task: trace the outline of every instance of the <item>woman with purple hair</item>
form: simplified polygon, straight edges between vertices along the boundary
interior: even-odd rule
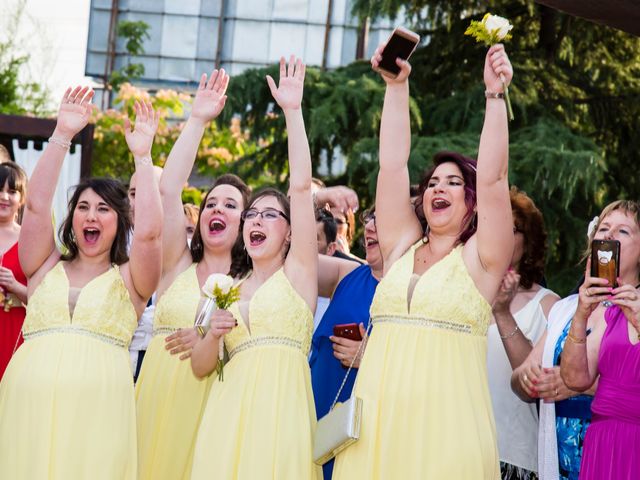
[[[401,71],[396,78],[382,77],[387,85],[380,130],[380,170],[378,176],[376,206],[378,237],[384,264],[384,275],[377,288],[371,307],[372,330],[356,381],[355,395],[363,401],[361,438],[337,456],[333,479],[370,478],[415,478],[496,479],[500,476],[494,422],[486,370],[487,332],[491,317],[491,303],[497,293],[513,252],[514,238],[508,182],[508,124],[502,89],[511,81],[512,69],[503,46],[497,45],[489,49],[485,61],[486,111],[477,162],[458,153],[440,153],[420,184],[420,191],[414,207],[410,200],[410,185],[407,165],[410,147],[408,62],[396,59]],[[371,61],[375,68],[381,59],[379,47]]]

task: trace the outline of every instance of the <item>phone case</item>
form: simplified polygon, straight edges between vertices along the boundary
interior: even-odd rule
[[[615,289],[618,285],[616,280],[619,276],[620,248],[620,242],[616,240],[593,240],[591,254],[591,276],[602,278],[606,278]]]
[[[351,324],[335,325],[333,329],[334,335],[340,337],[350,339],[356,341],[362,340],[358,324],[353,323]]]
[[[382,53],[382,58],[376,71],[383,73],[388,76],[395,78],[401,70],[395,62],[397,57],[406,60],[410,57],[420,41],[420,37],[415,33],[408,30],[402,27],[397,27],[387,41],[387,43]]]

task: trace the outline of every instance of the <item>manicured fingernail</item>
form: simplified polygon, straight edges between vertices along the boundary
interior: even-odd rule
[[[535,385],[537,385],[538,381],[538,380],[534,378],[535,379],[531,379],[531,382]]]

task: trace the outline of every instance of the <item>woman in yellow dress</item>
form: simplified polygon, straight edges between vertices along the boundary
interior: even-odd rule
[[[246,261],[239,234],[241,212],[247,206],[250,192],[244,182],[234,175],[224,175],[218,178],[202,201],[195,234],[189,247],[187,240],[181,196],[182,188],[191,173],[198,147],[207,124],[220,114],[225,102],[225,93],[229,79],[224,70],[214,70],[209,80],[203,75],[192,106],[191,114],[168,158],[160,182],[160,188],[164,213],[163,250],[163,271],[157,293],[158,298],[154,318],[154,335],[148,347],[136,387],[136,399],[138,438],[138,471],[140,480],[172,480],[189,479],[197,431],[213,377],[195,378],[188,360],[193,345],[198,337],[193,327],[201,296],[201,287],[211,273],[227,273]]]
[[[214,381],[199,430],[194,457],[192,479],[320,479],[321,471],[312,462],[312,437],[315,426],[315,410],[307,359],[313,327],[313,312],[317,298],[317,240],[311,188],[311,162],[301,108],[304,74],[304,64],[292,56],[287,67],[281,58],[279,87],[269,76],[268,81],[273,96],[284,112],[288,135],[290,175],[289,201],[281,192],[270,189],[256,195],[247,210],[243,212],[243,240],[253,268],[241,285],[240,300],[227,311],[219,310],[212,315],[211,329],[193,349],[191,360],[194,373],[199,376],[211,374],[218,360],[219,339],[223,336],[230,359],[224,369],[224,381]]]
[[[494,98],[503,92],[502,74],[507,86],[512,76],[512,70],[503,46],[489,48],[485,61],[486,111],[477,162],[455,153],[436,154],[435,165],[424,177],[415,207],[410,202],[407,164],[410,146],[408,63],[397,59],[402,72],[394,79],[383,76],[387,85],[380,131],[380,168],[377,187],[376,210],[378,237],[384,260],[385,273],[377,288],[371,307],[373,327],[356,381],[355,395],[363,400],[361,438],[337,456],[333,479],[498,479],[500,474],[493,416],[486,369],[487,332],[491,313],[490,304],[497,293],[513,252],[513,226],[507,178],[508,162],[508,125],[504,100]],[[381,59],[379,48],[372,59],[374,68]]]
[[[93,92],[80,87],[65,93],[58,115],[56,128],[32,175],[20,237],[20,262],[28,280],[28,307],[23,329],[25,342],[12,359],[0,386],[0,479],[136,479],[135,403],[128,348],[137,320],[160,279],[162,215],[158,185],[154,177],[150,154],[158,119],[150,104],[136,104],[136,120],[133,133],[125,121],[125,138],[134,158],[138,180],[137,199],[139,213],[128,257],[127,240],[131,224],[126,189],[118,180],[93,178],[80,182],[69,202],[69,213],[60,230],[64,254],[57,251],[51,219],[51,206],[57,180],[72,138],[88,123]]]

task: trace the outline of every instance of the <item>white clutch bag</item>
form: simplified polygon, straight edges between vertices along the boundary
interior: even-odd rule
[[[337,454],[358,440],[360,435],[361,422],[363,403],[362,399],[355,396],[355,384],[350,397],[345,403],[336,403],[357,357],[359,357],[368,337],[372,322],[369,322],[366,334],[351,362],[329,412],[318,421],[314,438],[313,457],[315,464],[322,465],[334,458]]]
[[[362,400],[352,395],[346,402],[335,405],[332,410],[319,420],[316,428],[313,454],[314,462],[320,466],[332,459],[340,452],[359,439],[360,434],[362,405]]]

